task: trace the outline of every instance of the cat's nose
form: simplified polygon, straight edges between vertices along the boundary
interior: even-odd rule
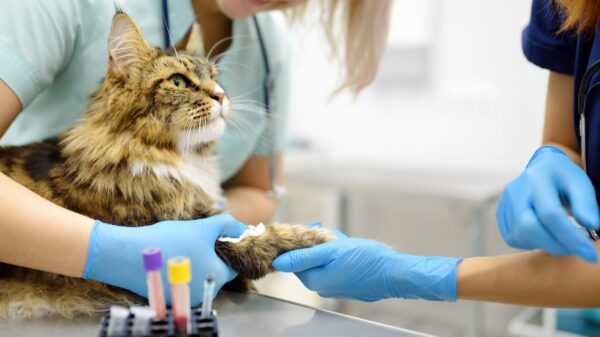
[[[225,96],[224,90],[218,85],[216,85],[214,89],[210,92],[208,93],[211,98],[212,99],[216,101],[220,104],[222,105],[224,100]]]
[[[209,96],[214,100],[216,101],[220,104],[223,104],[224,97],[225,97],[224,93],[213,93]]]

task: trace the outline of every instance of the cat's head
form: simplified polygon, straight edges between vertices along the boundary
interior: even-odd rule
[[[190,147],[213,142],[224,132],[225,120],[230,110],[230,103],[223,90],[216,81],[217,72],[213,63],[203,57],[202,42],[198,27],[193,26],[181,42],[177,43],[175,48],[167,51],[150,47],[135,22],[125,13],[119,12],[114,16],[108,42],[109,56],[109,64],[105,80],[99,91],[92,97],[92,105],[103,105],[99,110],[109,112],[109,116],[103,116],[103,123],[108,123],[114,131],[131,133],[149,144],[156,144],[164,146],[185,146]]]

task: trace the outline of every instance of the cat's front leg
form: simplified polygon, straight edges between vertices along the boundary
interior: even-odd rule
[[[216,248],[217,255],[236,271],[242,277],[254,280],[258,279],[275,270],[271,266],[273,260],[280,255],[286,252],[297,249],[313,247],[318,244],[324,243],[335,239],[335,236],[328,229],[314,228],[310,228],[299,225],[271,224],[265,226],[265,232],[258,236],[252,237],[248,237],[237,243],[217,241]]]

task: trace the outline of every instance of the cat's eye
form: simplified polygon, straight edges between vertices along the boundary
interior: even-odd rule
[[[169,78],[169,82],[176,87],[180,89],[185,89],[189,87],[189,80],[187,80],[184,76],[180,75],[173,75],[173,76]]]

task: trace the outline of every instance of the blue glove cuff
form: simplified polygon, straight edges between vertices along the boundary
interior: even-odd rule
[[[456,258],[432,256],[431,257],[413,256],[409,259],[413,261],[409,266],[402,262],[398,264],[393,272],[392,283],[392,291],[393,297],[412,299],[420,298],[432,301],[445,301],[454,302],[457,298],[456,284],[457,270],[457,266],[464,258]],[[400,258],[401,262],[407,258]]]
[[[97,259],[96,252],[96,246],[98,231],[98,227],[103,223],[97,219],[93,224],[93,228],[90,236],[88,248],[88,253],[84,270],[82,277],[84,279],[89,279],[89,275],[91,270]]]
[[[450,273],[446,279],[446,289],[450,289],[446,297],[441,296],[440,299],[441,301],[454,302],[457,300],[457,270],[458,266],[463,260],[463,258],[452,258],[452,268]]]
[[[542,155],[541,154],[550,152],[552,153],[561,154],[567,157],[568,159],[568,155],[565,152],[558,148],[554,146],[546,145],[548,146],[543,146],[537,149],[532,156],[527,165],[526,168],[530,167],[538,156]]]

